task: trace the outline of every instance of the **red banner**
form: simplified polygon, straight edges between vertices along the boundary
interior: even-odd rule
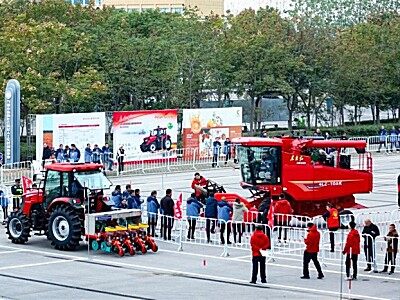
[[[33,181],[29,178],[25,176],[23,176],[21,177],[22,181],[23,192],[24,194],[26,193],[28,189],[32,187]]]
[[[183,200],[182,198],[182,194],[181,192],[176,203],[174,210],[174,217],[177,219],[182,219],[182,204]]]

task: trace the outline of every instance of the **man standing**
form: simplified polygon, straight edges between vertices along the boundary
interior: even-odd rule
[[[75,144],[71,144],[71,148],[69,152],[70,160],[73,162],[78,162],[80,159],[81,154],[79,149],[77,148]]]
[[[172,198],[171,199],[172,194],[172,190],[167,188],[166,192],[166,196],[161,199],[161,203],[160,204],[162,212],[163,212],[162,221],[163,226],[162,227],[163,230],[162,235],[165,241],[166,240],[171,240],[171,233],[173,225],[174,211],[174,202]]]
[[[304,251],[303,262],[303,275],[300,279],[310,279],[309,272],[309,264],[311,260],[312,260],[317,270],[318,274],[318,279],[324,278],[320,264],[318,260],[319,245],[320,239],[320,234],[317,229],[316,225],[311,222],[307,224],[308,230],[307,236],[304,240],[306,246],[306,250]]]
[[[58,149],[57,149],[55,153],[55,157],[58,163],[59,161],[59,163],[65,161],[65,154],[64,149],[62,144],[60,144]]]
[[[91,163],[92,161],[92,152],[90,144],[87,144],[87,147],[85,148],[84,155],[84,162],[87,163]]]
[[[214,142],[213,143],[213,156],[212,167],[216,167],[218,164],[218,158],[220,153],[221,147],[220,138],[218,137],[216,137]]]
[[[194,192],[193,194],[192,192],[191,197],[188,198],[186,207],[186,211],[189,227],[187,235],[187,239],[190,240],[190,239],[194,240],[194,236],[196,225],[196,221],[198,218],[200,214],[200,210],[203,206],[196,198]]]
[[[43,161],[42,164],[44,166],[46,160],[50,159],[52,154],[52,152],[50,148],[47,144],[48,143],[44,143],[43,146],[42,161]]]
[[[112,171],[112,149],[110,148],[108,143],[106,143],[105,146],[102,147],[102,158],[104,169],[106,169],[110,171]]]
[[[225,232],[225,228],[227,228],[227,244],[231,244],[230,238],[231,230],[231,223],[229,223],[230,218],[230,214],[233,210],[230,204],[227,203],[225,197],[222,197],[220,202],[219,200],[218,205],[218,219],[220,226],[220,234],[221,244],[225,244],[225,235],[224,237]]]
[[[158,212],[160,208],[160,205],[156,197],[157,197],[157,193],[156,191],[152,191],[150,196],[147,199],[147,204],[148,222],[149,226],[148,230],[148,234],[149,234],[154,237],[158,237],[157,236],[155,232],[156,225],[157,227]]]
[[[258,268],[258,264],[260,264],[260,274],[262,283],[267,283],[266,276],[266,257],[261,254],[260,250],[266,250],[270,248],[270,241],[268,237],[263,233],[263,226],[259,224],[251,237],[250,243],[252,251],[252,277],[250,283],[254,284],[257,282]]]
[[[334,205],[328,204],[326,207],[327,210],[323,215],[324,220],[326,220],[328,229],[330,231],[329,236],[330,234],[330,240],[331,248],[330,252],[334,252],[334,245],[335,247],[334,238],[334,232],[338,230],[340,226],[339,214],[337,209],[332,206]]]
[[[118,168],[118,172],[121,173],[123,170],[124,172],[124,165],[125,149],[124,150],[123,145],[121,145],[118,150],[117,153]]]
[[[99,145],[95,144],[92,152],[92,162],[98,164],[102,163],[101,162],[102,150],[97,146]]]
[[[364,222],[364,227],[362,233],[364,240],[364,250],[366,258],[367,264],[367,268],[363,270],[367,272],[372,270],[372,264],[374,264],[374,273],[378,273],[377,269],[376,268],[376,264],[374,261],[375,238],[380,235],[380,233],[379,229],[376,225],[372,223],[370,219],[366,219]]]
[[[231,158],[232,143],[228,137],[227,137],[225,141],[224,142],[224,147],[225,161],[225,165],[227,164],[228,160],[232,159]]]
[[[342,253],[344,255],[346,255],[346,263],[345,261],[347,279],[350,280],[356,280],[357,278],[357,266],[358,256],[360,253],[360,237],[359,233],[355,228],[357,223],[353,222],[348,223],[350,227],[350,231],[347,237],[345,246]],[[350,271],[351,263],[353,266],[353,275],[354,276],[350,277]]]
[[[218,203],[216,199],[214,198],[214,194],[209,194],[211,195],[207,198],[206,203],[205,211],[204,215],[206,219],[206,229],[207,243],[210,243],[211,237],[211,233],[215,233],[216,218],[218,217]]]
[[[388,272],[387,271],[390,263],[391,269],[389,273],[389,276],[393,274],[395,270],[396,258],[398,251],[398,244],[399,236],[396,230],[395,224],[390,224],[389,227],[389,231],[385,238],[387,242],[387,246],[385,259],[384,264],[384,268],[380,273]]]
[[[21,186],[21,182],[19,178],[17,178],[16,180],[15,178],[15,183],[11,188],[11,192],[13,196],[13,211],[18,211],[18,210],[20,206],[21,197],[23,194],[23,187]]]
[[[383,144],[385,148],[387,147],[386,144],[386,140],[387,132],[384,126],[382,125],[380,130],[378,131],[379,139],[379,147],[377,152],[380,153],[380,151]]]

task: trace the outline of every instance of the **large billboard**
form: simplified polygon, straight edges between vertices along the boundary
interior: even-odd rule
[[[177,145],[177,135],[178,131],[177,120],[177,110],[153,110],[149,111],[122,111],[113,113],[113,133],[114,157],[116,157],[116,153],[121,145],[125,148],[125,155],[124,162],[130,162],[147,157],[156,158],[163,158],[165,155],[165,150],[175,149]]]
[[[80,161],[84,161],[84,150],[89,142],[92,148],[95,143],[101,148],[105,143],[106,121],[104,112],[95,112],[93,113],[54,114],[48,115],[36,115],[36,159],[42,159],[43,145],[45,143],[50,147],[58,148],[60,144],[67,145],[75,144],[81,153],[81,157]]]
[[[182,125],[183,129],[183,147],[186,148],[198,149],[200,156],[212,156],[212,144],[218,136],[222,145],[226,138],[231,138],[240,137],[242,132],[242,107],[230,107],[228,108],[214,108],[192,109],[183,109],[183,121]]]

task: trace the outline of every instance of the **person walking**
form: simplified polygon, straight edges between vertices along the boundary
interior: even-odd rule
[[[220,227],[220,236],[221,244],[225,244],[225,235],[224,237],[225,231],[225,227],[227,230],[227,244],[231,244],[230,238],[231,230],[231,223],[229,223],[230,218],[230,214],[232,211],[232,207],[226,202],[226,198],[222,196],[221,201],[218,202],[218,220]]]
[[[360,253],[360,236],[359,232],[355,229],[357,223],[353,222],[348,223],[350,227],[350,231],[347,236],[345,246],[342,252],[343,255],[346,255],[346,259],[345,263],[346,267],[346,271],[347,279],[350,280],[356,280],[357,278],[357,268],[358,256]],[[353,266],[353,273],[352,277],[350,277],[350,273],[351,265]]]
[[[264,234],[262,225],[257,225],[253,234],[250,239],[250,244],[252,252],[252,275],[250,283],[255,285],[257,281],[258,271],[258,267],[260,264],[260,275],[262,283],[267,283],[266,276],[266,257],[261,254],[260,250],[265,250],[270,249],[270,241],[268,237]]]
[[[186,212],[189,226],[187,235],[187,239],[190,240],[195,240],[194,236],[196,225],[196,221],[198,218],[200,214],[200,210],[203,206],[196,198],[194,193],[192,193],[190,197],[187,199]]]
[[[340,222],[338,210],[337,209],[333,207],[333,205],[329,203],[326,207],[326,211],[323,215],[324,220],[326,221],[329,232],[330,239],[330,243],[331,247],[330,252],[334,252],[335,243],[334,240],[334,236],[335,238],[334,232],[338,230],[340,226]]]
[[[22,197],[23,193],[23,188],[21,184],[21,181],[18,177],[16,180],[15,178],[15,183],[11,188],[11,192],[13,200],[13,210],[14,212],[19,210]]]
[[[216,220],[218,216],[218,203],[216,199],[214,198],[214,194],[211,193],[209,197],[207,198],[206,203],[204,215],[206,219],[206,229],[207,243],[210,243],[211,237],[211,233],[215,234]]]
[[[232,224],[233,222],[233,233],[234,241],[235,245],[238,241],[239,245],[241,242],[244,226],[244,222],[243,224],[244,218],[244,213],[248,211],[247,207],[242,203],[241,202],[239,198],[236,198],[233,207]]]
[[[148,223],[149,227],[148,228],[148,234],[149,234],[154,237],[157,237],[155,231],[157,224],[158,218],[158,214],[160,207],[160,205],[156,197],[157,197],[157,193],[156,191],[152,191],[150,196],[147,199],[147,203]]]
[[[166,240],[171,240],[171,233],[173,225],[174,211],[174,202],[172,198],[172,190],[167,188],[166,192],[166,196],[164,196],[161,200],[160,206],[163,213],[162,220],[162,235],[165,241]]]
[[[220,154],[221,146],[220,138],[218,137],[216,137],[214,142],[213,143],[213,154],[212,167],[217,167],[218,165],[218,159]]]
[[[232,147],[232,143],[228,137],[227,137],[225,141],[224,142],[224,147],[223,152],[225,155],[225,165],[227,165],[227,162],[231,159]]]
[[[387,243],[387,246],[385,259],[384,264],[384,269],[379,273],[384,273],[388,271],[389,266],[390,264],[391,268],[389,274],[390,275],[394,274],[396,262],[396,258],[398,251],[398,247],[399,235],[396,229],[395,224],[390,224],[389,227],[389,231],[384,239]]]
[[[375,242],[375,238],[380,235],[380,232],[378,227],[374,224],[372,222],[369,218],[364,221],[364,227],[362,233],[362,235],[364,239],[364,251],[367,263],[367,268],[363,270],[367,272],[372,270],[372,264],[374,268],[374,273],[378,273],[378,272],[376,268],[376,263],[374,260]]]
[[[320,238],[320,234],[317,229],[316,225],[311,222],[307,224],[307,232],[308,232],[307,236],[304,240],[306,247],[303,257],[303,275],[300,279],[310,279],[309,270],[309,264],[311,260],[312,260],[317,270],[318,274],[318,279],[324,278],[322,271],[321,266],[318,260],[319,246]]]
[[[378,131],[379,139],[379,147],[377,152],[380,153],[382,145],[384,145],[385,148],[387,148],[386,142],[387,132],[384,126],[382,125],[380,130]],[[386,150],[387,152],[387,149]]]
[[[88,142],[87,146],[84,151],[84,162],[87,163],[91,163],[92,161],[92,153],[91,146]]]
[[[118,150],[117,153],[118,168],[118,172],[120,173],[124,171],[124,165],[125,149],[124,150],[123,145],[121,145]]]

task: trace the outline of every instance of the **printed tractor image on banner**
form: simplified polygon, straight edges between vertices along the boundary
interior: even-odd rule
[[[214,141],[218,138],[222,146],[227,138],[231,139],[233,138],[240,137],[242,132],[242,107],[230,107],[228,108],[186,109],[183,110],[183,147],[188,148],[197,149],[200,157],[208,157],[212,156],[213,152],[212,146]]]
[[[155,110],[151,111],[122,111],[113,113],[113,132],[114,156],[121,145],[125,150],[125,162],[133,161],[144,158],[148,156],[152,158],[164,158],[167,150],[176,149],[177,143],[177,132],[178,128],[177,123],[177,110]],[[160,155],[154,155],[155,153]]]

